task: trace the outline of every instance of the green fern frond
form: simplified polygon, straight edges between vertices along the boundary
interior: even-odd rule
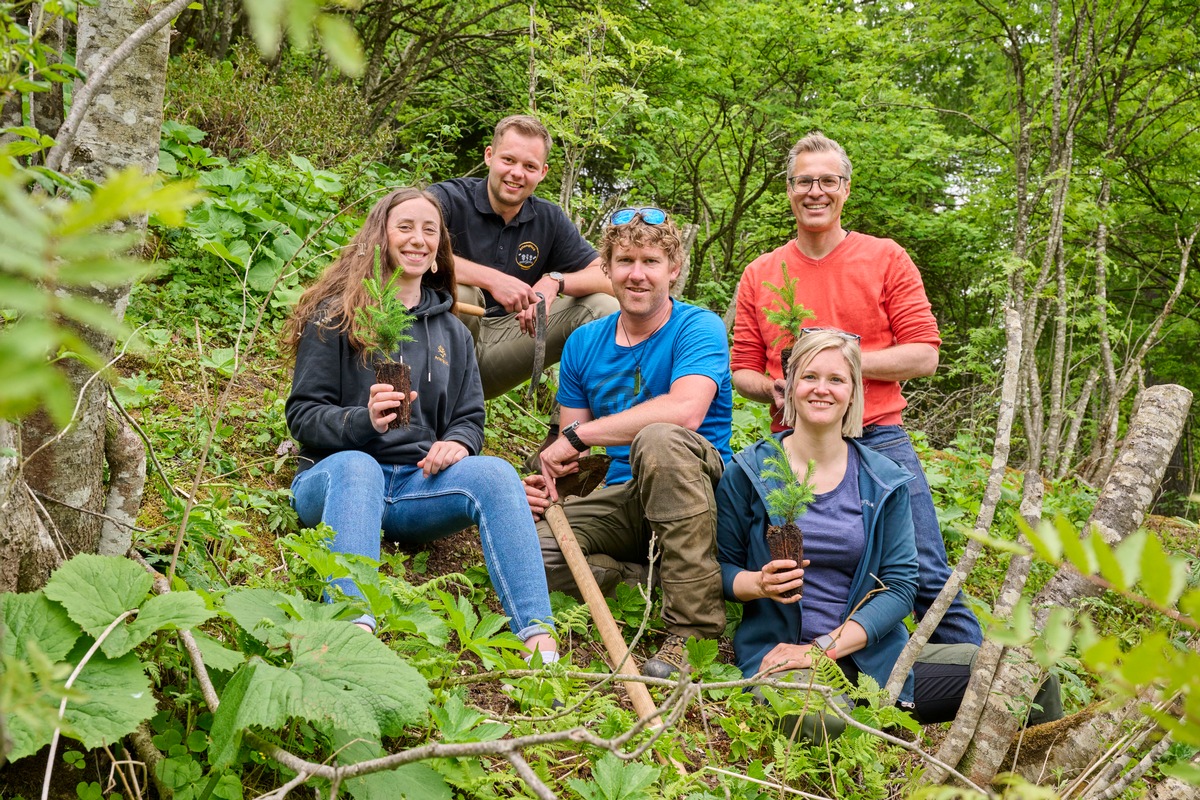
[[[579,604],[568,609],[560,610],[555,613],[555,626],[565,635],[568,631],[580,635],[586,635],[589,630],[591,618],[587,605]]]

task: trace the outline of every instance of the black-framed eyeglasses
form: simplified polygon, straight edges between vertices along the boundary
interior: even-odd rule
[[[861,336],[857,334],[834,328],[824,327],[805,327],[800,330],[801,336],[810,334],[821,333],[830,333],[838,336],[848,341],[852,341],[857,343],[861,343]]]
[[[632,222],[635,217],[639,217],[647,224],[657,226],[665,223],[668,214],[660,208],[649,206],[647,207],[623,207],[612,212],[608,221],[608,225],[623,225]]]
[[[801,192],[806,192],[810,190],[814,182],[818,184],[822,190],[829,192],[837,191],[848,178],[844,176],[832,174],[828,174],[817,177],[802,175],[788,177],[787,182],[792,191]]]

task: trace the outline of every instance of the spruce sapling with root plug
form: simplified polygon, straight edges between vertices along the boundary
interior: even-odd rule
[[[815,498],[811,481],[816,465],[814,460],[808,461],[805,479],[799,480],[781,442],[772,435],[766,439],[777,452],[764,460],[763,479],[780,481],[781,485],[768,492],[765,501],[771,520],[783,520],[783,525],[768,524],[766,539],[773,560],[793,560],[798,568],[803,565],[803,534],[796,521]],[[798,597],[802,595],[802,586],[783,593],[782,597]]]
[[[815,314],[796,300],[796,287],[799,279],[790,277],[786,263],[782,263],[783,280],[780,287],[764,281],[764,285],[780,300],[780,307],[775,309],[764,309],[765,318],[770,323],[782,329],[783,333],[771,343],[775,344],[783,340],[788,340],[781,353],[782,374],[786,377],[789,359],[793,348],[800,336],[805,323],[815,318]]]
[[[396,410],[396,418],[389,422],[388,429],[392,430],[410,425],[411,407],[408,399],[411,389],[411,365],[392,359],[401,343],[414,341],[407,333],[416,318],[397,297],[397,280],[403,273],[403,268],[398,266],[385,284],[383,280],[380,248],[376,246],[374,257],[374,275],[363,280],[364,288],[373,302],[355,309],[355,322],[359,338],[364,342],[363,357],[366,362],[374,365],[376,382],[390,385],[403,396]]]

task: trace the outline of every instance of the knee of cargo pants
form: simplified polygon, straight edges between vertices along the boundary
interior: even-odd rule
[[[631,468],[645,516],[658,540],[664,623],[670,632],[685,637],[718,638],[725,629],[725,613],[719,566],[715,558],[716,522],[714,487],[723,472],[723,461],[713,445],[695,432],[673,424],[655,423],[644,428],[633,440],[630,453]]]

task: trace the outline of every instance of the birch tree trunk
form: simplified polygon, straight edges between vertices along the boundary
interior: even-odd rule
[[[1192,396],[1190,391],[1178,385],[1161,385],[1148,388],[1130,425],[1129,434],[1084,530],[1088,534],[1095,527],[1111,546],[1138,529],[1153,499],[1184,426]],[[1010,650],[990,686],[989,696],[973,741],[959,767],[975,782],[985,785],[993,780],[1019,727],[1019,721],[1007,707],[1009,698],[1034,695],[1040,670],[1025,648]],[[1072,568],[1061,568],[1034,600],[1034,630],[1043,629],[1052,610],[1057,607],[1077,607],[1081,599],[1098,595],[1102,591]]]
[[[31,591],[42,586],[63,558],[56,546],[31,494],[19,471],[20,459],[17,430],[13,423],[0,419],[0,521],[0,592]],[[10,451],[18,454],[12,457],[3,454]]]
[[[102,523],[106,516],[122,523],[104,550],[123,552],[127,547],[129,525],[140,504],[144,480],[144,448],[120,433],[123,422],[113,424],[106,463],[107,393],[103,380],[79,362],[65,359],[63,369],[78,395],[77,413],[67,429],[59,432],[46,414],[34,414],[21,425],[21,451],[27,457],[18,478],[3,499],[20,512],[24,496],[38,497],[47,518],[45,529],[54,531],[66,555],[100,550]],[[79,125],[78,132],[65,157],[65,168],[91,180],[103,180],[107,172],[134,164],[148,173],[156,172],[170,31],[169,25],[152,34],[109,74]],[[105,0],[97,6],[80,6],[76,62],[87,76],[158,10],[129,0]],[[7,513],[0,522],[0,541],[24,540],[24,547],[40,561],[45,549],[36,525],[24,530]],[[93,284],[84,296],[112,309],[116,318],[123,318],[131,287]],[[13,561],[6,557],[0,564],[4,582],[36,586],[40,568],[25,574],[26,557]],[[105,361],[112,357],[113,343],[109,336],[87,328],[79,333]],[[127,220],[122,228],[145,231],[146,219]],[[106,464],[113,480],[106,492],[104,477]]]

